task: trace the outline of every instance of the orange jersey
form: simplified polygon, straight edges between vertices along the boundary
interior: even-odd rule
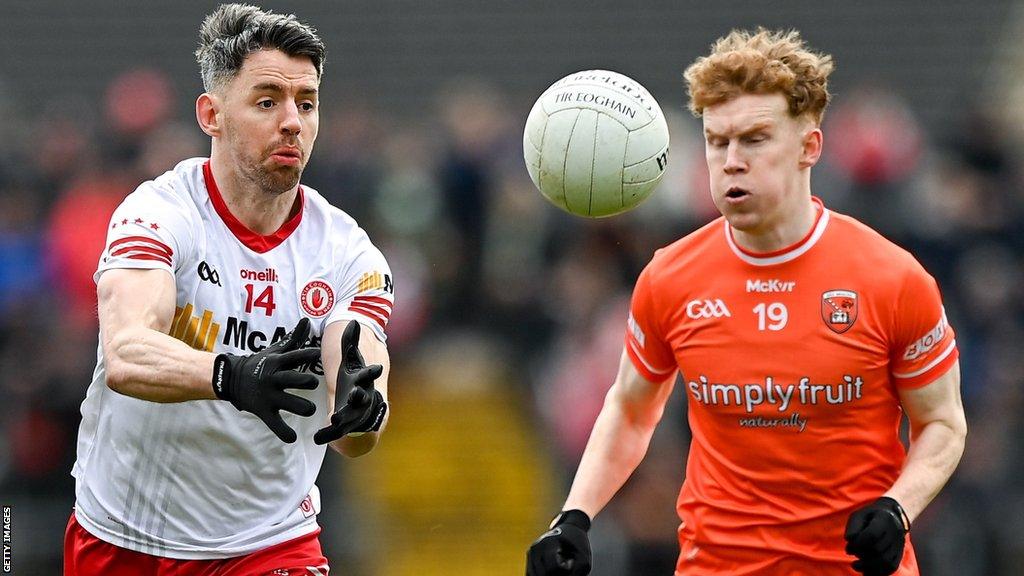
[[[819,216],[808,237],[783,251],[755,255],[737,246],[723,217],[657,252],[635,284],[625,348],[637,370],[648,380],[661,383],[680,370],[688,399],[692,437],[686,477],[677,502],[681,551],[676,574],[853,574],[842,534],[850,512],[880,497],[895,482],[906,456],[897,432],[902,414],[897,389],[925,386],[952,368],[958,356],[953,332],[946,320],[936,283],[910,254],[852,218],[829,211],[815,198]],[[900,575],[918,574],[909,540]]]

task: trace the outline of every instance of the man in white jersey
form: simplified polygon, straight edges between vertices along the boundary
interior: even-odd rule
[[[318,132],[318,87],[326,50],[313,30],[293,18],[233,3],[219,7],[202,25],[197,55],[206,91],[196,100],[197,123],[212,138],[211,157],[186,160],[129,195],[113,215],[96,277],[99,300],[100,339],[97,366],[84,403],[75,467],[76,505],[65,535],[65,575],[324,575],[329,570],[318,541],[319,494],[315,483],[328,444],[350,458],[372,451],[387,420],[386,386],[389,363],[384,332],[393,304],[393,281],[387,263],[353,219],[298,182]]]

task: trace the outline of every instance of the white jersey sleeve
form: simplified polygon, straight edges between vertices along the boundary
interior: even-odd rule
[[[175,174],[168,173],[153,181],[145,182],[125,198],[113,214],[108,229],[107,240],[94,277],[97,281],[104,271],[117,268],[148,269],[165,269],[173,275],[188,258],[188,254],[194,248],[195,240],[191,224],[196,218],[188,204],[188,200],[175,193],[170,180]]]
[[[350,251],[346,256],[346,264],[339,269],[335,282],[335,291],[338,296],[338,301],[323,326],[339,321],[356,320],[370,328],[381,342],[386,342],[385,330],[392,311],[394,299],[394,285],[392,273],[382,253],[372,244],[362,228],[353,227],[349,241]]]

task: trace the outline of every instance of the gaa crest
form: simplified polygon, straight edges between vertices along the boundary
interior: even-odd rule
[[[858,302],[857,293],[849,290],[832,290],[822,293],[821,310],[822,319],[833,332],[841,334],[850,329],[856,320],[858,313]]]

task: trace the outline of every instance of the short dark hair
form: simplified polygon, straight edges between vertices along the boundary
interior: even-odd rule
[[[264,49],[277,49],[291,56],[307,56],[316,69],[318,80],[322,74],[326,51],[325,45],[313,28],[298,21],[294,15],[281,15],[246,4],[233,3],[221,5],[205,19],[200,29],[199,46],[195,53],[200,69],[205,91],[209,92],[220,88],[237,74],[249,54]]]

